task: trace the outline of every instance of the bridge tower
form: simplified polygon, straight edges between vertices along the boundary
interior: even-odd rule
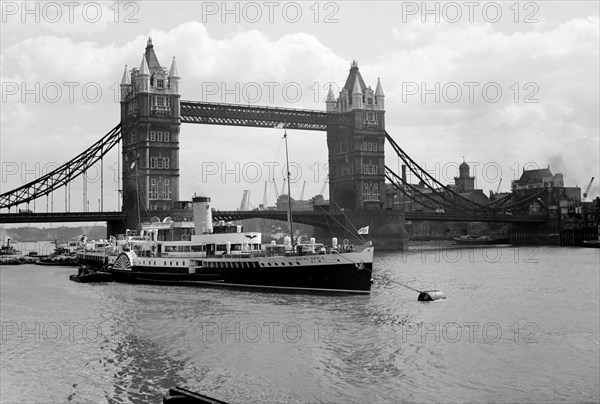
[[[374,92],[371,86],[367,87],[359,71],[357,63],[353,61],[344,86],[336,99],[330,86],[326,102],[327,112],[352,114],[354,118],[354,127],[332,127],[327,130],[327,138],[329,158],[330,209],[382,209],[384,200],[384,166],[385,121],[384,94],[379,78]]]
[[[356,62],[353,61],[346,81],[337,98],[330,87],[326,102],[326,110],[330,113],[349,114],[353,117],[354,125],[350,127],[338,127],[330,126],[327,131],[329,166],[330,200],[330,210],[334,211],[344,209],[344,215],[354,228],[369,226],[369,237],[376,248],[392,250],[407,248],[408,237],[405,227],[404,212],[385,205],[385,168],[384,149],[386,136],[385,123],[385,96],[379,78],[375,90],[365,84]]]
[[[160,65],[154,50],[151,38],[149,38],[139,67],[128,71],[126,65],[121,82],[121,122],[123,127],[132,121],[137,120],[135,124],[123,132],[122,157],[122,183],[123,210],[127,215],[127,228],[136,228],[141,220],[148,217],[147,211],[173,210],[174,202],[179,200],[179,143],[180,121],[180,96],[179,89],[180,79],[174,57],[169,71]]]

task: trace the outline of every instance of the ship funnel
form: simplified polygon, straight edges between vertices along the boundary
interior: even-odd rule
[[[195,229],[195,234],[212,233],[213,230],[212,225],[212,213],[210,203],[210,197],[194,197],[192,201],[193,201],[193,210]]]

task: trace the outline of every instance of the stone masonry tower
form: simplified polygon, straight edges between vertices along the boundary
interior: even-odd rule
[[[121,123],[123,127],[133,121],[134,125],[122,133],[122,151],[123,211],[127,214],[126,227],[136,229],[140,221],[148,218],[148,211],[171,210],[175,201],[179,201],[179,150],[180,110],[179,77],[174,57],[169,71],[161,66],[154,51],[152,41],[149,37],[139,68],[128,70],[126,65],[121,82]]]
[[[344,86],[336,99],[330,86],[326,102],[327,111],[331,113],[339,113],[352,114],[354,118],[354,127],[331,127],[327,132],[329,159],[330,209],[334,210],[343,208],[355,210],[370,209],[382,209],[384,200],[384,146],[385,140],[384,95],[379,78],[375,91],[365,85],[357,64],[354,60]]]

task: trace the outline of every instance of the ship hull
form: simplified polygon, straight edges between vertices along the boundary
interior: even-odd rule
[[[176,272],[168,268],[141,267],[134,267],[130,270],[108,270],[114,277],[116,281],[128,282],[211,287],[223,287],[247,289],[260,289],[287,292],[357,293],[370,293],[371,284],[372,264],[364,264],[362,269],[357,269],[356,265],[352,263],[326,266],[309,265],[293,268],[267,268],[263,267],[249,268],[229,268],[207,269],[193,273],[187,273],[181,270]]]
[[[108,262],[108,255],[104,252],[84,252],[76,252],[76,263],[79,265],[98,270],[105,269]]]

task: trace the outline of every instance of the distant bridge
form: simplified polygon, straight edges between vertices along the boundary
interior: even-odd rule
[[[549,220],[548,215],[534,215],[518,214],[508,215],[501,213],[478,214],[470,213],[448,213],[420,212],[414,211],[405,213],[405,220],[416,221],[464,222],[494,222],[517,223],[543,223]],[[326,228],[345,222],[345,217],[343,213],[324,212],[314,211],[294,211],[292,214],[293,221],[297,223],[312,225],[317,227]],[[234,221],[255,218],[271,219],[283,221],[287,221],[287,211],[269,210],[253,210],[251,211],[213,211],[213,219],[217,220]]]
[[[49,213],[0,213],[0,223],[36,223],[59,222],[120,222],[125,220],[125,212],[112,211],[114,212],[71,212]]]
[[[533,215],[519,214],[507,215],[503,213],[487,214],[459,213],[442,213],[414,211],[405,213],[405,220],[416,221],[461,222],[494,222],[517,223],[543,223],[549,220],[548,215]],[[31,223],[60,222],[116,222],[125,220],[125,213],[115,211],[111,212],[72,212],[50,213],[0,213],[0,223]],[[292,216],[294,222],[324,228],[329,228],[345,223],[345,217],[343,213],[316,211],[293,211]],[[269,210],[235,211],[221,211],[217,210],[213,212],[213,220],[234,221],[257,218],[287,221],[287,211]]]

